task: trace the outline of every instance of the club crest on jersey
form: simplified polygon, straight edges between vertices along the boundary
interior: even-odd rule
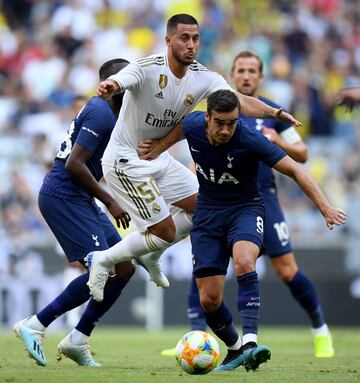
[[[194,102],[194,96],[193,98],[192,94],[188,94],[185,96],[184,105],[187,106],[191,106]]]
[[[227,166],[228,168],[232,168],[233,166],[232,162],[234,159],[235,158],[230,156],[232,155],[228,154],[227,157],[228,162]]]
[[[161,209],[159,205],[155,202],[153,202],[152,206],[152,210],[154,214],[159,214],[161,211]]]
[[[166,75],[162,74],[160,74],[159,81],[159,85],[161,89],[163,89],[167,86],[168,82],[168,77]]]

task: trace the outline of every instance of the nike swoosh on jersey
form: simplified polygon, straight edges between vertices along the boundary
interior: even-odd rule
[[[192,146],[190,147],[191,151],[198,152],[199,152],[201,151],[194,148]]]

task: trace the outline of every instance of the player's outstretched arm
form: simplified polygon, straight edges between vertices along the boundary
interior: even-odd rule
[[[354,87],[350,88],[346,88],[340,89],[337,95],[336,96],[336,102],[341,106],[345,106],[347,111],[351,112],[352,111],[354,107],[360,105],[360,87]]]
[[[106,99],[112,98],[110,97],[115,94],[120,93],[121,89],[119,85],[115,80],[111,80],[107,79],[107,80],[100,82],[97,87],[96,92],[97,96]]]
[[[287,156],[278,161],[273,167],[280,172],[294,179],[301,188],[314,203],[324,217],[327,226],[331,231],[334,225],[340,226],[345,223],[346,215],[342,209],[332,207],[318,185],[303,168],[288,156]]]
[[[140,159],[145,160],[152,160],[158,157],[162,153],[168,149],[177,142],[185,138],[183,132],[181,123],[178,123],[167,135],[160,139],[148,139],[139,144],[137,149],[138,153]]]
[[[285,151],[291,158],[298,162],[305,163],[308,158],[308,150],[307,146],[301,138],[297,132],[295,127],[288,128],[288,130],[293,130],[296,135],[298,136],[298,140],[295,142],[289,142],[285,139],[274,129],[268,128],[263,125],[261,130],[262,134],[275,144]]]
[[[240,101],[241,109],[241,113],[247,116],[255,117],[260,118],[275,118],[295,126],[296,127],[303,125],[289,113],[280,108],[279,109],[271,107],[260,100],[254,97],[247,96],[237,92],[236,93]]]
[[[116,221],[118,227],[122,226],[125,230],[129,227],[130,217],[128,213],[122,209],[112,196],[103,189],[93,176],[86,164],[88,160],[92,157],[92,153],[75,143],[67,160],[65,166],[66,170],[70,173],[74,180],[86,188],[91,195],[101,201],[107,208]]]

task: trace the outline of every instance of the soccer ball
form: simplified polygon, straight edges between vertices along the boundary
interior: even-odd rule
[[[189,374],[198,375],[207,374],[217,366],[220,356],[220,349],[218,344],[214,337],[205,332],[196,330],[186,333],[178,342],[176,348],[176,359],[180,367]]]

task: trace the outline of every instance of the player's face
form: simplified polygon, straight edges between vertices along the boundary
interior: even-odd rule
[[[233,71],[231,73],[231,78],[238,92],[246,95],[253,96],[256,94],[258,86],[259,86],[264,76],[260,72],[260,64],[257,58],[253,57],[241,57],[236,60]]]
[[[170,51],[170,53],[180,64],[188,66],[194,61],[198,52],[200,44],[199,35],[199,29],[197,25],[178,24],[176,29],[168,36],[166,36],[166,43]]]
[[[206,112],[207,130],[207,134],[209,141],[212,145],[218,145],[225,144],[231,139],[235,132],[239,115],[239,111],[237,108],[231,112],[221,113],[213,111],[210,116]]]

